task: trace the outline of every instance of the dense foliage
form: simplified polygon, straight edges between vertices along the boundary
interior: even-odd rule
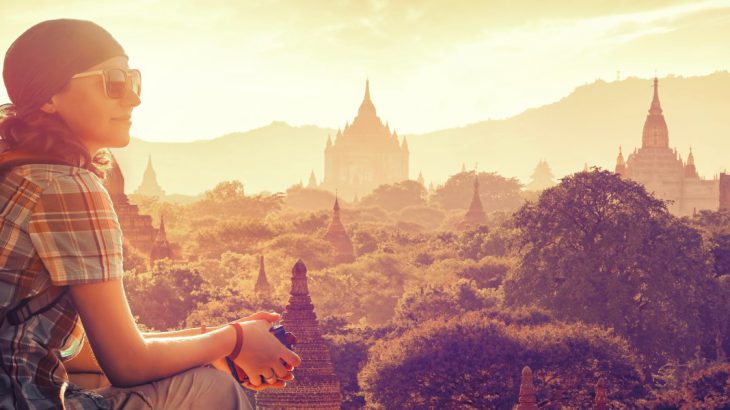
[[[708,314],[722,307],[722,296],[700,233],[684,222],[670,215],[663,203],[650,196],[639,184],[622,179],[616,174],[597,170],[566,177],[559,186],[544,191],[536,203],[528,203],[514,215],[514,225],[519,229],[520,263],[505,283],[505,295],[509,304],[536,304],[553,311],[559,319],[580,321],[611,327],[624,336],[656,367],[671,359],[689,360],[698,346],[709,349],[721,327],[720,316]]]
[[[636,358],[631,354],[628,343],[606,331],[594,327],[556,323],[537,326],[505,325],[502,321],[486,318],[479,310],[445,320],[439,319],[428,321],[396,338],[380,340],[370,351],[368,362],[360,374],[360,383],[364,390],[367,402],[373,408],[511,408],[519,390],[521,366],[528,365],[534,369],[534,380],[543,407],[554,408],[569,406],[579,408],[591,408],[593,388],[599,377],[607,377],[614,408],[628,408],[622,404],[644,396],[643,377]],[[403,386],[414,386],[411,390]]]
[[[153,216],[156,225],[164,215],[169,240],[180,248],[179,260],[150,264],[144,252],[125,245],[125,286],[133,313],[143,327],[160,330],[225,323],[262,308],[283,311],[289,297],[291,267],[299,257],[307,264],[310,294],[341,385],[343,408],[509,408],[516,403],[521,368],[530,365],[541,408],[590,408],[597,379],[605,376],[612,408],[722,408],[728,400],[726,352],[730,352],[730,212],[701,212],[692,218],[675,218],[640,186],[608,172],[596,169],[572,175],[525,203],[518,181],[487,173],[478,174],[488,224],[468,230],[457,229],[472,196],[474,173],[460,173],[427,195],[420,184],[409,182],[382,186],[356,204],[340,200],[342,220],[358,255],[354,263],[334,264],[334,248],[322,238],[330,222],[333,194],[296,185],[284,194],[247,196],[240,181],[223,182],[190,204],[176,204],[143,197],[133,198],[142,212]],[[264,255],[266,275],[272,289],[269,295],[254,295],[260,255]]]

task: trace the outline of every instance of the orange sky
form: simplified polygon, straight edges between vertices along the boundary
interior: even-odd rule
[[[21,32],[41,20],[63,17],[91,19],[105,27],[122,43],[130,57],[130,64],[143,70],[143,103],[134,113],[132,135],[150,141],[185,141],[214,138],[229,132],[245,131],[280,119],[294,125],[312,124],[337,128],[353,118],[362,97],[364,78],[371,79],[371,92],[380,116],[402,135],[455,127],[482,120],[512,116],[527,108],[552,102],[569,93],[576,86],[600,78],[611,81],[619,76],[693,75],[728,69],[729,59],[727,40],[730,36],[730,0],[690,1],[641,1],[627,0],[593,1],[388,1],[384,0],[288,1],[109,1],[0,0],[0,50],[5,50]],[[0,87],[0,102],[8,101],[4,87]]]

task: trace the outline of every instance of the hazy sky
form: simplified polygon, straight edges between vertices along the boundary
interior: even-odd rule
[[[352,0],[326,1],[198,1],[184,0],[128,1],[0,0],[0,50],[5,50],[18,35],[33,24],[46,19],[65,17],[89,19],[101,24],[121,42],[130,57],[130,65],[143,71],[143,103],[134,113],[132,135],[149,141],[183,141],[214,138],[229,132],[246,131],[280,119],[294,125],[312,124],[336,128],[353,119],[362,98],[365,79],[370,78],[372,96],[379,115],[402,135],[455,127],[478,121],[515,115],[527,108],[553,102],[572,91],[574,87],[597,79],[612,80],[618,76],[693,75],[729,69],[730,0],[684,1],[590,0],[422,1]],[[0,88],[0,102],[8,101],[4,86]]]

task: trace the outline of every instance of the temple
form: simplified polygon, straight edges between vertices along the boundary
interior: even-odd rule
[[[339,380],[333,368],[329,351],[321,335],[313,305],[308,292],[306,267],[302,261],[298,260],[292,270],[292,282],[289,302],[283,314],[282,325],[297,337],[297,343],[294,349],[301,358],[303,363],[295,370],[295,379],[287,383],[287,387],[282,389],[269,389],[261,391],[256,394],[256,409],[289,409],[294,410],[317,409],[326,409],[339,410],[341,405],[340,385]]]
[[[310,174],[309,180],[307,186],[307,188],[312,189],[316,189],[318,186],[317,180],[313,170],[312,170]]]
[[[256,294],[260,297],[265,297],[269,296],[271,292],[271,288],[267,279],[264,263],[264,256],[260,254],[259,261],[259,271],[257,279],[254,290]]]
[[[152,165],[151,154],[148,158],[148,162],[147,167],[144,173],[142,182],[138,188],[135,192],[136,195],[140,195],[152,197],[157,197],[161,198],[165,196],[165,192],[157,182],[156,174]]]
[[[554,176],[546,160],[541,160],[537,165],[531,177],[531,181],[525,186],[525,190],[532,191],[541,191],[545,189],[549,188],[555,185]]]
[[[463,229],[472,228],[486,224],[486,215],[483,208],[480,196],[478,177],[475,172],[475,174],[472,199],[469,208],[462,221],[459,227]]]
[[[368,81],[366,80],[365,95],[352,125],[346,124],[344,130],[338,130],[334,141],[329,137],[325,149],[325,173],[321,188],[334,192],[336,189],[342,197],[351,200],[356,196],[363,197],[382,184],[392,184],[409,179],[409,151],[406,137],[401,143],[396,131],[391,132],[389,126],[381,121],[371,100]]]
[[[331,244],[335,251],[335,263],[348,263],[354,261],[355,257],[352,242],[343,225],[340,218],[340,208],[338,198],[336,198],[333,208],[333,216],[330,224],[324,238],[326,240]]]
[[[676,149],[669,148],[668,129],[660,103],[657,79],[655,77],[653,98],[643,128],[641,148],[628,155],[625,161],[620,147],[614,172],[640,183],[657,198],[670,201],[667,205],[668,210],[678,216],[688,216],[700,210],[717,210],[719,203],[719,182],[717,178],[711,180],[701,179],[696,170],[694,157],[691,148],[685,164]]]
[[[173,253],[172,248],[169,243],[167,239],[166,234],[164,223],[164,217],[160,214],[160,226],[157,233],[154,243],[150,252],[150,262],[153,263],[157,260],[166,259],[164,258],[173,259]]]
[[[720,175],[720,194],[719,209],[726,210],[730,211],[730,174],[722,173]]]
[[[105,179],[104,184],[112,200],[123,234],[124,241],[144,253],[148,252],[152,249],[157,235],[157,231],[152,225],[152,217],[149,215],[141,215],[137,206],[130,203],[128,198],[124,190],[125,181],[121,170],[115,158],[112,155],[111,162],[111,167]]]

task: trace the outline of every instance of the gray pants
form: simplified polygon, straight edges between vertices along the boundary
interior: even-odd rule
[[[231,375],[209,367],[197,367],[162,380],[128,388],[110,387],[99,388],[91,391],[104,397],[111,402],[112,409],[134,410],[141,409],[253,409],[242,388]]]

